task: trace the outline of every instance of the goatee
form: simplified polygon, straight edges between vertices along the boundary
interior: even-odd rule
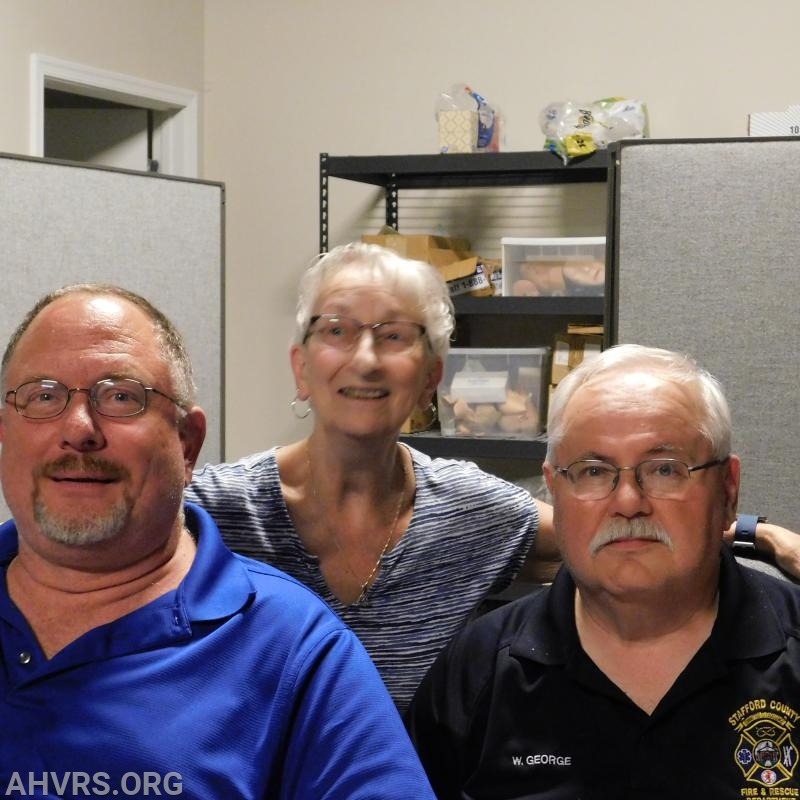
[[[110,540],[120,533],[128,521],[133,503],[127,493],[103,513],[89,512],[79,508],[68,512],[52,510],[41,497],[38,480],[34,496],[34,518],[44,535],[54,542],[70,545],[88,545]],[[37,472],[37,478],[57,476],[65,472],[84,475],[88,479],[103,481],[116,481],[128,475],[126,468],[107,460],[90,455],[80,456],[66,455],[41,467]]]

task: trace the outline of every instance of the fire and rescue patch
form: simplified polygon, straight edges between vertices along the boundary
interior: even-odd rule
[[[800,717],[796,711],[785,703],[775,700],[755,699],[740,707],[730,718],[729,722],[740,735],[734,757],[747,782],[767,787],[779,785],[793,777],[798,758],[798,750],[794,742],[795,725]]]

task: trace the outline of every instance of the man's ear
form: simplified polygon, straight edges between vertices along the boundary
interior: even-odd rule
[[[737,513],[739,489],[740,484],[741,462],[740,458],[735,455],[730,455],[727,464],[722,466],[725,471],[723,481],[723,488],[725,503],[725,527],[728,527],[735,522]]]
[[[195,466],[206,435],[207,422],[205,412],[198,406],[193,406],[188,409],[183,417],[179,422],[179,435],[183,450],[185,469],[185,486],[192,481],[192,472]]]
[[[553,495],[553,489],[554,479],[556,474],[552,465],[548,461],[544,461],[542,466],[543,474],[548,490],[551,496]]]

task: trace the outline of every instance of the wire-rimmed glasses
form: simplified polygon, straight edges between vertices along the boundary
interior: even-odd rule
[[[555,472],[567,478],[573,494],[578,500],[599,500],[608,497],[618,486],[621,471],[633,471],[637,483],[644,495],[654,498],[667,499],[682,499],[688,490],[692,473],[725,463],[728,457],[711,460],[693,467],[679,460],[669,458],[647,459],[634,466],[619,467],[602,460],[586,459],[578,460],[565,467],[554,466]]]
[[[408,321],[387,321],[375,323],[364,323],[345,316],[333,314],[322,314],[311,317],[303,342],[307,341],[309,337],[314,336],[328,346],[341,350],[349,350],[356,346],[365,330],[371,331],[374,350],[380,353],[402,354],[411,351],[426,333],[426,328],[419,323]]]
[[[90,388],[69,388],[59,381],[48,379],[40,379],[26,382],[6,393],[5,402],[13,404],[17,412],[24,417],[32,419],[49,419],[59,416],[67,407],[73,395],[80,392],[86,393],[93,409],[100,415],[113,418],[130,417],[143,413],[147,407],[149,393],[155,393],[181,407],[178,401],[156,388],[146,386],[137,380],[129,378],[109,378],[97,382]]]

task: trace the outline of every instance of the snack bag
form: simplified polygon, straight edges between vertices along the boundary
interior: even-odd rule
[[[648,136],[648,119],[646,105],[641,101],[614,97],[583,104],[571,101],[560,103],[551,103],[542,110],[539,118],[541,130],[546,136],[544,147],[558,154],[566,164],[572,159],[607,147],[610,143],[626,138],[642,138]]]
[[[439,152],[497,152],[500,148],[501,120],[499,112],[486,101],[480,94],[463,84],[454,84],[448,91],[441,94],[437,102],[435,111],[439,132]]]

